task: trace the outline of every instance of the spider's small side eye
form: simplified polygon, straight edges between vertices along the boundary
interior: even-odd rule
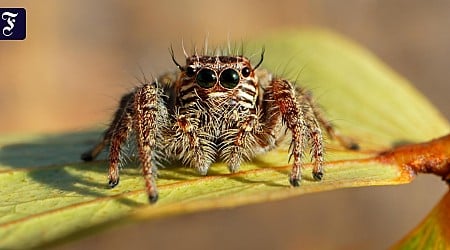
[[[205,68],[199,71],[196,77],[196,81],[199,86],[205,88],[209,88],[213,87],[216,83],[217,81],[217,77],[216,73],[213,70]]]
[[[243,77],[247,77],[249,76],[251,72],[250,68],[246,67],[244,67],[243,69],[242,67],[241,73]]]
[[[220,78],[220,84],[224,87],[230,89],[234,88],[239,82],[240,81],[240,77],[238,72],[236,70],[229,68],[230,69],[226,69],[221,73]]]
[[[188,66],[186,69],[186,75],[189,77],[193,77],[196,73],[196,69],[193,67],[192,66]]]

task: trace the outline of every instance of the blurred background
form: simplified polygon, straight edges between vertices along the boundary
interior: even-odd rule
[[[147,75],[152,76],[173,68],[168,51],[170,43],[179,48],[182,38],[189,47],[192,43],[201,44],[207,35],[211,44],[244,40],[286,28],[323,27],[345,35],[372,51],[395,70],[408,79],[448,118],[450,117],[449,101],[450,85],[450,1],[393,0],[387,1],[363,0],[336,1],[332,0],[298,1],[288,0],[268,1],[262,0],[192,1],[93,1],[83,0],[47,1],[0,1],[0,7],[25,7],[27,11],[27,37],[25,41],[0,41],[0,134],[13,133],[81,131],[88,128],[99,127],[109,120],[121,95],[136,85],[141,69]],[[425,216],[447,189],[435,176],[420,176],[413,184],[396,187],[378,187],[343,190],[304,196],[281,201],[232,209],[185,215],[117,228],[62,247],[66,249],[141,248],[193,248],[328,249],[382,249],[399,240]]]

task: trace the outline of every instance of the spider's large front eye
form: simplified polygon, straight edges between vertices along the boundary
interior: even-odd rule
[[[216,73],[213,70],[205,68],[203,69],[202,69],[198,72],[196,77],[196,81],[198,85],[204,88],[210,88],[214,86],[217,81],[217,77]]]
[[[230,89],[236,87],[240,80],[240,78],[239,73],[235,70],[230,68],[223,71],[220,76],[220,84],[224,87]]]

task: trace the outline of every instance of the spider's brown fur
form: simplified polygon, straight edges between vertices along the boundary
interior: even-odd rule
[[[176,63],[180,71],[164,75],[152,83],[145,83],[123,97],[111,124],[104,134],[103,140],[92,149],[81,156],[85,160],[93,160],[106,145],[110,144],[109,161],[109,185],[114,188],[119,182],[119,163],[122,145],[132,130],[136,136],[139,157],[150,203],[157,202],[158,193],[155,181],[157,166],[162,162],[162,157],[181,160],[185,164],[195,168],[204,176],[213,162],[220,159],[226,162],[231,172],[237,172],[242,161],[251,159],[257,154],[270,150],[277,146],[286,127],[292,132],[291,155],[294,160],[289,180],[292,186],[299,186],[301,176],[302,156],[307,143],[311,144],[314,161],[313,178],[320,181],[323,176],[324,151],[321,124],[331,137],[337,139],[347,148],[356,148],[354,144],[338,134],[323,116],[308,93],[303,89],[295,86],[287,80],[276,78],[266,71],[252,67],[249,60],[242,56],[187,56],[185,67]]]

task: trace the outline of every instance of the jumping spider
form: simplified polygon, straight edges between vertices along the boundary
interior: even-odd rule
[[[242,161],[251,159],[257,154],[266,152],[278,146],[286,130],[290,130],[292,137],[290,152],[294,160],[289,179],[290,184],[295,187],[299,185],[301,177],[302,157],[307,143],[311,144],[312,155],[315,163],[312,172],[314,180],[321,180],[323,176],[324,151],[321,124],[332,138],[336,139],[347,148],[356,149],[357,145],[339,134],[324,117],[307,91],[284,79],[275,77],[266,70],[258,69],[264,59],[264,49],[260,61],[253,67],[249,59],[241,55],[233,56],[186,55],[186,63],[183,67],[175,59],[171,50],[172,59],[179,71],[164,75],[153,82],[145,82],[130,93],[124,95],[109,127],[104,133],[103,139],[91,150],[82,155],[82,160],[89,161],[95,159],[105,146],[109,145],[109,186],[113,189],[119,182],[119,167],[122,145],[127,139],[131,131],[135,133],[139,157],[150,203],[157,202],[158,194],[155,178],[159,164],[168,159],[180,160],[184,164],[196,168],[201,175],[206,175],[211,164],[219,158],[227,163],[230,172],[237,172]]]

